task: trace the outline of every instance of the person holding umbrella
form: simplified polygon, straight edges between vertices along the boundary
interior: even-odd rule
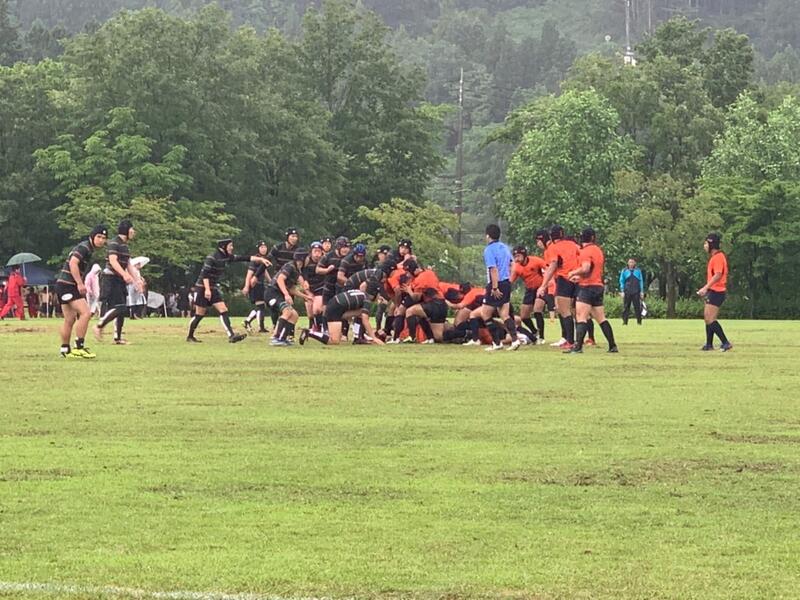
[[[7,282],[7,300],[0,313],[0,319],[4,319],[13,308],[16,308],[16,314],[20,320],[24,320],[24,304],[22,294],[22,290],[27,283],[26,278],[21,274],[19,266],[13,266]]]
[[[63,358],[76,358],[93,359],[97,356],[84,346],[84,342],[91,315],[85,296],[86,288],[83,279],[88,267],[89,260],[94,250],[104,246],[107,240],[107,227],[103,225],[97,225],[92,230],[88,238],[82,241],[73,248],[63,266],[56,282],[55,292],[62,309],[64,321],[60,331],[61,337],[61,346],[60,353]],[[71,349],[70,343],[73,327],[76,331],[75,350]]]

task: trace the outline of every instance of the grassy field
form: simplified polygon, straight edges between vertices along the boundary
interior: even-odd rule
[[[199,334],[205,344],[186,345],[183,321],[154,319],[129,324],[130,347],[95,344],[96,361],[61,361],[55,321],[0,322],[1,395],[0,406],[0,582],[236,593],[281,596],[457,598],[796,598],[800,589],[800,419],[797,366],[800,324],[783,322],[725,322],[727,332],[736,347],[732,353],[701,353],[703,322],[650,321],[641,327],[615,325],[621,355],[589,348],[583,356],[566,356],[546,346],[489,354],[477,349],[446,346],[268,348],[263,336],[228,345],[215,318],[204,321]],[[54,589],[48,596],[95,597],[103,594]],[[0,585],[0,596],[34,596]]]

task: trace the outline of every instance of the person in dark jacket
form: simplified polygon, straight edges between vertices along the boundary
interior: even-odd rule
[[[642,300],[644,296],[644,282],[641,270],[636,265],[636,260],[632,258],[627,261],[627,267],[622,270],[619,278],[620,294],[624,301],[624,306],[622,316],[623,324],[627,326],[629,318],[631,305],[633,305],[636,319],[640,326],[642,322]]]

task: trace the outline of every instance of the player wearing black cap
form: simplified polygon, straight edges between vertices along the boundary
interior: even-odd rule
[[[293,260],[287,263],[280,269],[271,283],[267,286],[265,294],[265,301],[270,308],[277,311],[280,316],[270,343],[274,346],[292,346],[292,340],[299,315],[294,306],[294,297],[300,297],[307,301],[313,300],[313,296],[308,293],[307,286],[302,274],[302,270],[309,253],[305,248],[298,248],[293,255]]]
[[[232,262],[246,262],[251,261],[267,266],[271,264],[266,258],[259,256],[235,255],[233,240],[227,238],[218,241],[216,251],[206,257],[202,268],[195,285],[196,296],[195,303],[195,316],[191,319],[187,338],[187,342],[200,342],[194,334],[199,323],[204,318],[209,307],[213,306],[219,314],[220,320],[231,344],[244,340],[247,334],[235,334],[232,328],[227,308],[219,288],[219,282],[227,265]]]
[[[243,326],[248,332],[252,332],[251,322],[258,317],[259,328],[258,333],[267,333],[268,331],[265,327],[265,303],[264,299],[265,281],[270,281],[269,273],[266,266],[262,263],[251,261],[246,274],[242,293],[249,298],[254,307],[248,316],[243,322]],[[257,252],[257,256],[263,257],[267,256],[268,247],[266,241],[260,241],[256,244]]]
[[[707,268],[707,284],[697,291],[697,294],[705,300],[704,317],[706,332],[706,343],[700,350],[709,351],[714,350],[713,341],[715,335],[721,340],[721,351],[726,352],[733,348],[717,319],[721,305],[724,303],[727,288],[728,270],[728,264],[726,256],[721,250],[721,234],[713,232],[707,235],[703,246],[709,257]]]
[[[323,295],[323,303],[326,304],[338,291],[338,271],[341,261],[349,254],[351,245],[348,237],[340,236],[335,241],[334,249],[323,256],[318,263],[316,270],[317,274],[325,276],[325,289]]]
[[[98,224],[90,233],[87,239],[82,241],[72,248],[58,276],[55,287],[55,294],[61,306],[64,317],[64,321],[60,329],[61,343],[60,353],[63,358],[82,358],[91,359],[97,356],[83,345],[91,316],[91,312],[85,298],[86,292],[84,277],[88,267],[89,260],[94,250],[104,246],[107,240],[107,226]],[[71,350],[70,343],[73,327],[76,331],[75,349]]]
[[[136,232],[131,220],[125,219],[118,224],[118,235],[108,242],[106,263],[100,281],[100,298],[103,303],[103,315],[93,330],[97,341],[101,340],[104,327],[115,320],[114,335],[114,343],[121,345],[128,344],[122,336],[122,331],[127,310],[128,285],[133,284],[138,291],[142,292],[142,282],[135,274],[130,264],[130,252],[128,244],[135,238]]]

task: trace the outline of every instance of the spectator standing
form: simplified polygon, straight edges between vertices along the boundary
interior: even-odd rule
[[[31,319],[39,318],[39,304],[40,304],[38,292],[32,287],[29,287],[26,295],[25,300],[28,307],[28,312]]]
[[[180,317],[189,317],[191,310],[190,290],[185,286],[181,286],[178,291],[177,296],[177,308]]]
[[[100,283],[99,279],[101,268],[99,264],[95,263],[86,277],[84,283],[86,287],[86,299],[90,309],[91,314],[94,316],[100,316],[101,305],[100,298]]]
[[[627,261],[627,267],[622,270],[619,278],[620,294],[624,302],[622,317],[623,325],[627,325],[629,320],[631,303],[633,304],[636,320],[640,326],[642,322],[642,300],[644,296],[644,282],[641,270],[637,266],[636,260],[632,258]]]

